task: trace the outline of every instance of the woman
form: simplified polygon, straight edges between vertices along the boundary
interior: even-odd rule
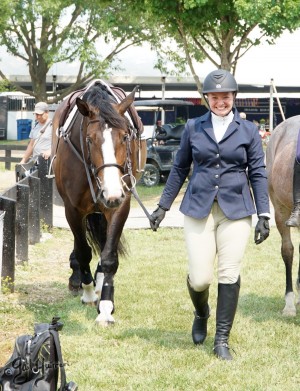
[[[192,329],[192,337],[195,344],[203,344],[207,334],[207,322],[210,315],[210,308],[208,304],[209,288],[212,282],[215,257],[218,256],[218,294],[216,316],[216,333],[214,343],[214,352],[217,357],[226,360],[231,360],[232,356],[229,350],[228,339],[235,315],[239,296],[241,263],[251,230],[252,220],[251,215],[257,212],[258,216],[254,239],[256,244],[263,242],[269,235],[269,226],[270,210],[263,150],[259,134],[255,125],[246,120],[242,120],[234,105],[238,86],[235,79],[228,71],[220,69],[209,73],[203,84],[203,92],[210,109],[205,115],[188,121],[186,125],[175,161],[157,208],[152,214],[152,228],[156,230],[170,208],[185,180],[193,162],[193,172],[180,208],[184,216],[184,232],[188,255],[188,276],[187,283],[190,296],[195,309],[195,316]],[[249,180],[251,185],[256,207],[254,205],[249,185]]]

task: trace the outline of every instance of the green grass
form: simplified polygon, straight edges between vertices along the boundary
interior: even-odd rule
[[[94,321],[97,315],[95,308],[82,306],[79,297],[74,297],[67,291],[67,282],[69,274],[68,257],[72,247],[72,238],[69,230],[54,229],[52,238],[43,243],[30,247],[28,264],[17,266],[16,274],[15,293],[0,296],[1,315],[0,320],[0,365],[5,362],[12,351],[15,337],[20,334],[32,332],[34,322],[48,322],[53,315],[60,315],[64,325],[61,335],[63,357],[67,364],[66,370],[68,379],[78,383],[80,391],[119,390],[163,391],[184,390],[235,391],[298,391],[300,386],[299,359],[299,337],[300,315],[293,318],[285,318],[281,314],[284,304],[285,274],[283,262],[280,255],[280,241],[278,231],[273,227],[269,239],[258,247],[250,240],[244,259],[240,299],[230,341],[236,353],[234,361],[224,362],[216,359],[212,353],[214,333],[217,283],[215,279],[210,291],[210,304],[212,308],[207,339],[202,347],[194,347],[191,338],[191,326],[194,312],[186,288],[186,254],[182,229],[170,229],[164,228],[155,233],[149,230],[125,230],[125,236],[129,249],[129,255],[121,260],[115,283],[116,325],[109,328],[97,327]],[[299,241],[299,234],[295,230],[292,237],[296,245]],[[296,277],[297,265],[295,261],[294,272]]]

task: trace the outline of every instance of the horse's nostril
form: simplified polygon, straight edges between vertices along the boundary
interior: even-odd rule
[[[123,200],[121,199],[123,198],[117,198],[119,199],[109,200],[107,202],[107,206],[110,208],[115,208],[119,207]]]
[[[103,190],[99,193],[98,200],[101,202],[108,208],[116,208],[120,206],[126,197],[126,195],[124,191],[119,191],[118,194],[110,195],[109,196],[105,190]]]

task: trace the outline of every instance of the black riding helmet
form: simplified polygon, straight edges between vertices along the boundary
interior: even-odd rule
[[[232,74],[229,71],[221,69],[220,69],[213,71],[206,76],[204,80],[203,85],[202,93],[205,94],[212,92],[238,92],[238,86],[236,81]]]

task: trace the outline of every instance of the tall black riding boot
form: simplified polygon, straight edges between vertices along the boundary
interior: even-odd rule
[[[285,221],[286,226],[295,227],[300,227],[300,164],[295,160],[294,166],[293,181],[293,209],[289,218],[286,222]]]
[[[219,358],[226,360],[233,360],[229,350],[228,340],[234,319],[236,311],[238,301],[240,286],[240,276],[235,284],[218,284],[218,297],[217,301],[216,322],[216,332],[214,344],[214,354]]]
[[[189,293],[195,309],[194,315],[195,315],[192,328],[192,337],[194,344],[203,344],[204,341],[207,335],[207,322],[210,315],[210,311],[208,303],[209,292],[209,288],[201,292],[197,292],[190,286],[189,279],[187,279],[187,284]]]

